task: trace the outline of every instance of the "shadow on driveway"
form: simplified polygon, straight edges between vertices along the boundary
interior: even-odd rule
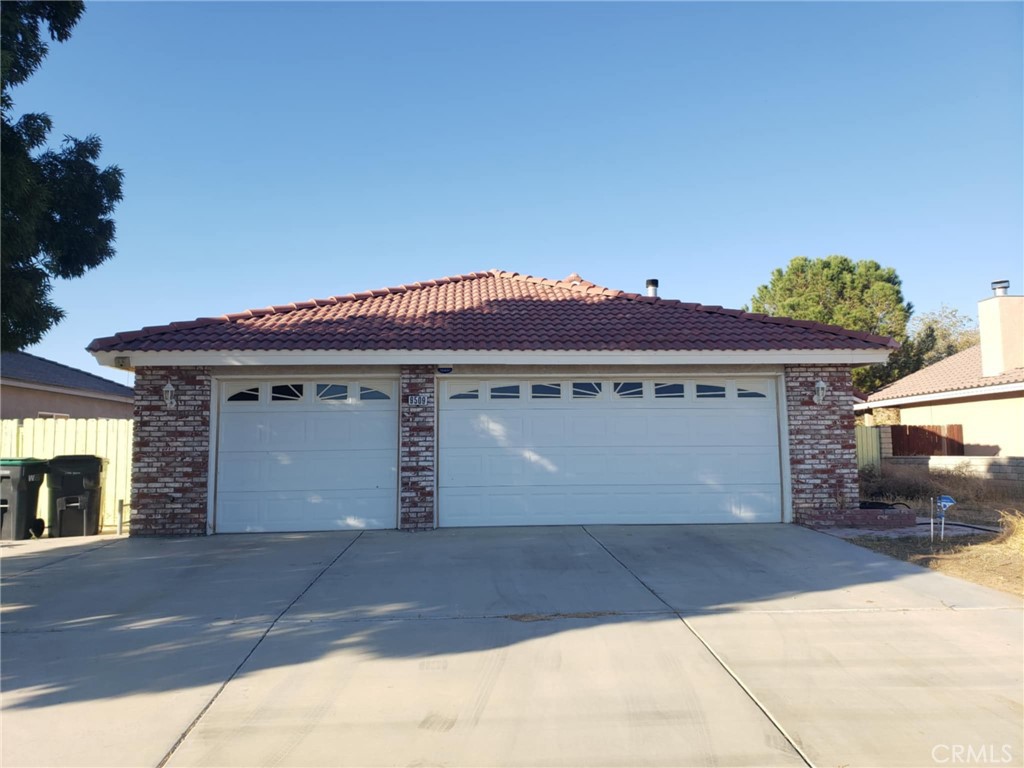
[[[61,557],[40,551],[4,552],[2,674],[5,716],[51,707],[116,722],[141,715],[134,738],[152,742],[158,761],[231,678],[244,687],[247,677],[279,669],[279,697],[286,697],[291,672],[326,658],[389,659],[427,664],[602,626],[649,628],[656,622],[679,627],[680,617],[709,649],[722,648],[718,661],[758,680],[762,697],[784,712],[795,696],[813,702],[810,692],[788,690],[784,699],[772,699],[772,690],[783,688],[770,674],[757,678],[761,661],[784,664],[795,647],[794,670],[812,667],[821,654],[803,629],[779,645],[787,617],[830,617],[828,628],[818,628],[822,642],[841,643],[844,636],[873,649],[880,632],[928,630],[928,642],[948,657],[975,652],[980,635],[993,634],[1012,659],[1020,600],[905,564],[806,529],[784,525],[731,526],[618,526],[442,530],[418,535],[391,531],[225,536],[183,539],[122,539],[100,546],[83,542],[81,555],[64,545]],[[1013,696],[993,706],[998,726],[1021,711]],[[867,621],[863,618],[902,615],[930,616],[926,624]],[[964,619],[1001,615],[1000,621],[965,631]],[[941,683],[954,689],[962,682],[955,674]],[[833,684],[850,685],[849,668]],[[867,685],[877,685],[869,673],[856,672]],[[351,674],[348,666],[334,668],[335,675]],[[910,676],[901,685],[927,684]],[[898,657],[899,638],[889,639]],[[830,662],[844,666],[837,651]]]

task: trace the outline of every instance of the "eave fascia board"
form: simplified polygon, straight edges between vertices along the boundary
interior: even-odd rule
[[[133,395],[122,396],[91,390],[43,384],[10,378],[0,378],[0,387],[18,388],[62,394],[72,396],[126,403],[133,403]]]
[[[856,366],[884,363],[892,350],[886,349],[866,350],[785,350],[763,351],[528,351],[476,350],[284,351],[169,351],[165,352],[101,351],[92,353],[100,364],[114,368],[115,357],[129,357],[131,369],[148,366],[182,366],[365,365],[423,364],[434,365],[462,364],[545,365],[557,364],[602,365],[657,365],[674,364],[697,365],[752,364],[764,365],[797,364],[834,364]]]
[[[855,412],[866,411],[876,408],[913,405],[923,403],[947,400],[957,400],[972,397],[994,395],[1017,392],[1024,392],[1024,381],[999,385],[993,385],[918,395],[899,397],[860,403],[854,406]]]

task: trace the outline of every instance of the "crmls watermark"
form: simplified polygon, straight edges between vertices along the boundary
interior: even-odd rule
[[[931,753],[932,760],[937,764],[962,765],[1005,765],[1013,762],[1013,753],[1010,745],[980,744],[973,745],[957,744],[937,744],[932,748]]]

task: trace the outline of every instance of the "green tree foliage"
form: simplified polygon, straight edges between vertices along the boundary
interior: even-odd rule
[[[906,374],[896,372],[917,364],[918,354],[914,348],[907,349],[907,326],[914,307],[903,299],[900,280],[894,268],[885,268],[871,260],[853,261],[846,256],[832,255],[821,259],[793,258],[785,269],[778,268],[773,271],[768,284],[759,286],[751,302],[751,309],[755,312],[823,323],[878,335],[889,336],[904,344],[904,348],[894,354],[888,363],[854,370],[854,385],[869,392]]]
[[[973,319],[960,313],[957,309],[944,304],[937,310],[916,315],[910,321],[909,330],[912,340],[921,337],[930,330],[935,338],[935,346],[923,357],[923,366],[929,365],[976,345],[980,342],[979,330]]]
[[[0,206],[2,210],[2,270],[0,274],[0,311],[2,315],[2,350],[19,350],[40,340],[65,314],[50,299],[53,278],[77,278],[114,255],[115,224],[111,216],[122,195],[123,172],[116,165],[101,169],[97,164],[102,144],[96,135],[80,139],[65,137],[59,150],[43,148],[53,124],[47,114],[26,114],[14,119],[11,89],[27,80],[38,69],[49,49],[40,32],[44,24],[52,41],[66,42],[85,9],[82,1],[33,2],[4,0],[0,5],[0,61],[2,121],[0,140]]]

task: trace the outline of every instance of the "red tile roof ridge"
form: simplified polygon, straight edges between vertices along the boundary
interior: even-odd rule
[[[410,284],[406,284],[367,291],[332,296],[325,298],[313,298],[303,302],[270,306],[265,308],[249,309],[217,316],[201,317],[191,321],[176,321],[164,325],[148,326],[135,331],[118,332],[111,336],[94,339],[87,347],[87,351],[96,351],[120,341],[133,341],[143,337],[185,328],[189,328],[233,322],[273,314],[283,314],[317,306],[329,306],[352,301],[392,294],[403,294],[411,291],[470,280],[492,277],[497,270],[474,272]]]
[[[562,281],[497,269],[491,269],[378,289],[253,309],[211,317],[201,317],[194,320],[145,327],[140,330],[116,333],[112,336],[94,339],[87,348],[90,352],[109,348],[118,342],[136,341],[141,338],[182,329],[228,323],[271,315],[289,313],[312,307],[335,305],[393,294],[402,294],[444,285],[488,278],[514,280],[596,296],[603,296],[646,304],[674,305],[688,310],[726,315],[787,326],[817,330],[840,336],[898,348],[899,344],[890,338],[824,324],[784,317],[775,317],[712,305],[706,305],[627,292],[598,285],[582,278],[575,272]]]
[[[705,305],[658,297],[649,297],[645,295],[607,288],[582,279],[572,282],[556,281],[519,273],[492,269],[491,273],[498,277],[545,285],[551,285],[589,294],[600,294],[645,303],[660,303],[676,305],[689,310],[721,314],[764,322],[770,322],[782,325],[817,330],[879,344],[884,344],[895,350],[900,344],[890,337],[851,330],[839,326],[802,320],[781,316],[772,316],[714,305]],[[580,277],[576,272],[569,277]]]

